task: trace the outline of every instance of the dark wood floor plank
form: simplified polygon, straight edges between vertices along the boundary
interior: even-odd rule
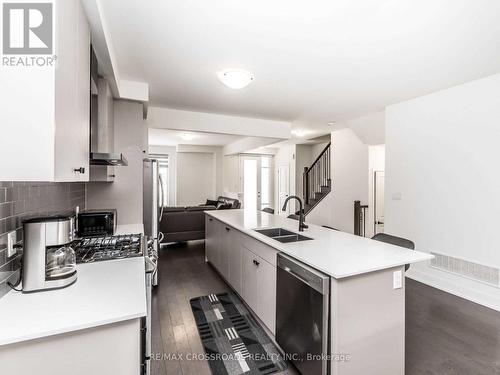
[[[407,278],[406,289],[406,375],[500,375],[500,313],[430,287]],[[160,275],[160,285],[154,290],[153,307],[153,349],[155,353],[184,355],[192,353],[204,354],[203,349],[189,303],[190,299],[212,293],[216,294],[230,290],[214,269],[204,261],[204,241],[195,241],[188,244],[169,246],[161,250],[159,271]],[[172,360],[159,361],[153,364],[153,375],[211,375],[207,361]],[[297,375],[296,369],[290,368],[286,374]]]
[[[492,375],[500,375],[500,313],[463,299],[417,282],[407,278],[406,288],[406,374],[412,375],[416,374],[445,375],[451,374]]]

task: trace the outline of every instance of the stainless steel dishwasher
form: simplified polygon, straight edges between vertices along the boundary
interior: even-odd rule
[[[325,375],[329,373],[329,364],[328,357],[330,345],[329,325],[330,277],[280,252],[278,256],[277,279],[276,330],[276,340],[290,360],[303,375]]]

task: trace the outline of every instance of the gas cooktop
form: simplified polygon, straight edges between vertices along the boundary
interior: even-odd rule
[[[130,235],[123,235],[100,237],[92,237],[79,239],[72,242],[71,247],[75,250],[77,263],[87,263],[108,260],[143,256],[142,234],[132,234]]]

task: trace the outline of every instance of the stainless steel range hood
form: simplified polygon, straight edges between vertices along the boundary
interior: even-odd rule
[[[115,166],[126,166],[129,164],[123,154],[105,153],[93,152],[91,153],[90,164],[92,165]]]
[[[119,166],[128,166],[127,160],[119,150],[115,150],[114,133],[114,98],[110,87],[106,79],[99,76],[98,65],[97,59],[92,49],[91,70],[91,95],[90,131],[90,181],[107,182],[113,182],[116,173],[114,167]]]

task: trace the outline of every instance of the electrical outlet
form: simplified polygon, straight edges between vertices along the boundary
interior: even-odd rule
[[[16,231],[12,231],[7,234],[7,257],[9,258],[15,255],[17,251],[14,246],[16,243],[17,242]]]
[[[402,277],[403,274],[401,270],[397,271],[394,271],[393,274],[393,287],[394,289],[398,289],[402,288],[403,284],[402,286],[403,281]]]

